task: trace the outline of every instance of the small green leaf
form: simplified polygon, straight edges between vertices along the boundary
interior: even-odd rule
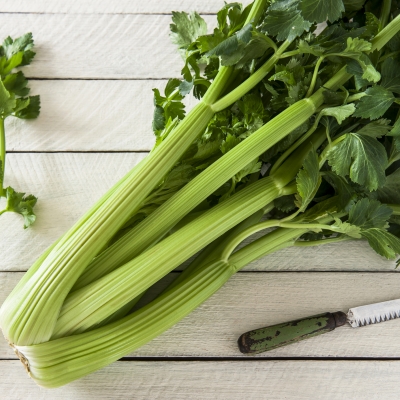
[[[255,159],[251,162],[244,168],[236,174],[234,178],[236,182],[239,182],[249,175],[259,172],[261,168],[262,164],[262,163],[257,160],[259,159]]]
[[[358,132],[359,134],[366,135],[377,138],[379,138],[385,135],[391,130],[390,121],[391,120],[383,119],[379,119],[379,120],[371,122],[368,124],[362,127]]]
[[[268,33],[269,35],[276,36],[279,41],[287,40],[292,41],[297,37],[303,34],[304,31],[308,31],[311,27],[312,23],[304,19],[301,12],[298,8],[299,0],[278,0],[271,4],[267,11],[267,15],[261,28],[261,30]]]
[[[152,127],[154,132],[164,129],[165,125],[165,120],[163,107],[156,105],[154,111],[153,116]]]
[[[12,55],[10,59],[8,60],[3,69],[3,75],[7,74],[13,70],[15,68],[21,65],[23,61],[24,53],[22,51]]]
[[[169,98],[178,87],[180,86],[181,82],[180,80],[176,78],[173,78],[168,80],[166,86],[164,90],[165,97]],[[179,100],[181,99],[180,97]]]
[[[229,133],[228,134],[225,139],[222,143],[220,148],[223,154],[227,153],[229,151],[235,147],[235,146],[241,142],[240,138],[237,137]]]
[[[370,12],[366,12],[365,14],[366,18],[366,27],[367,29],[366,34],[369,36],[374,36],[378,33],[380,28],[380,24],[379,20],[374,14]]]
[[[377,85],[369,88],[365,91],[366,95],[360,99],[357,105],[356,110],[354,114],[355,117],[368,118],[372,120],[376,119],[384,115],[385,113],[394,102],[395,98],[392,93],[388,90],[381,86]]]
[[[320,23],[328,20],[331,22],[333,22],[340,18],[342,13],[345,9],[342,0],[304,0],[300,2],[303,17],[308,21]]]
[[[334,232],[338,232],[357,239],[361,238],[361,228],[355,225],[353,225],[348,222],[344,222],[337,218],[335,218],[335,222],[332,226]]]
[[[307,41],[303,40],[299,40],[298,49],[301,53],[307,54],[311,54],[317,57],[319,57],[324,54],[325,50],[323,47],[318,44],[309,44]]]
[[[12,114],[13,110],[16,106],[16,102],[14,94],[7,91],[2,81],[0,79],[0,117],[3,118],[3,119]]]
[[[189,82],[185,80],[184,80],[180,83],[179,88],[179,93],[183,96],[187,96],[185,95],[189,94],[192,89],[194,85],[193,81]]]
[[[345,105],[341,105],[343,106],[325,108],[321,111],[320,115],[323,116],[328,116],[333,117],[335,118],[339,125],[346,119],[354,113],[355,109],[355,108],[354,104],[349,104]]]
[[[33,208],[37,202],[37,198],[32,195],[25,196],[25,193],[17,192],[11,187],[8,187],[5,189],[6,193],[6,199],[7,201],[5,210],[8,212],[14,212],[19,214],[23,216],[24,220],[24,228],[26,229],[35,222],[36,218]]]
[[[375,190],[379,187],[383,186],[385,182],[385,171],[388,162],[386,151],[383,145],[374,138],[369,136],[356,133],[345,134],[345,138],[330,150],[327,156],[329,164],[336,173],[343,177],[349,176],[352,181],[366,187],[371,191]]]
[[[25,109],[29,106],[30,102],[30,98],[29,97],[27,98],[17,98],[16,101],[16,105],[14,109],[14,113],[17,113],[24,109]]]
[[[3,81],[4,85],[7,90],[8,91],[13,93],[18,96],[26,96],[28,95],[30,90],[27,86],[28,82],[21,70],[16,73],[10,74],[5,77]]]
[[[379,228],[383,229],[388,227],[388,220],[392,213],[392,209],[376,200],[371,200],[367,198],[363,198],[351,206],[349,212],[349,217],[348,222],[359,227],[363,229],[375,228]]]
[[[296,198],[296,205],[299,209],[300,212],[304,212],[308,205],[314,197],[319,187],[321,182],[321,178],[319,170],[319,165],[317,153],[313,150],[309,152],[309,153],[305,159],[302,168],[299,172],[296,178],[297,193]]]
[[[32,50],[34,43],[32,33],[28,33],[14,40],[10,37],[6,38],[3,43],[1,52],[6,56],[7,60],[9,60],[18,53],[22,52],[22,58],[18,65],[18,66],[22,66],[30,64],[30,63],[33,58],[35,54]]]
[[[37,96],[30,96],[26,98],[17,99],[16,107],[14,115],[15,117],[23,119],[33,119],[37,118],[40,112],[40,96],[36,95]]]
[[[278,198],[274,200],[274,206],[279,210],[286,213],[287,213],[296,209],[295,201],[295,196],[293,195],[287,195]]]
[[[362,236],[366,238],[370,246],[380,255],[388,259],[392,259],[396,258],[396,254],[400,254],[400,239],[385,230],[377,228],[372,228],[362,231]]]
[[[358,58],[362,52],[368,52],[370,51],[372,47],[371,43],[363,39],[357,38],[348,37],[345,50],[343,52],[346,56]]]
[[[205,21],[198,13],[194,12],[189,15],[185,12],[172,12],[172,22],[173,22],[170,26],[171,34],[170,32],[171,41],[181,49],[187,49],[191,43],[195,41],[198,37],[207,33],[207,26]]]

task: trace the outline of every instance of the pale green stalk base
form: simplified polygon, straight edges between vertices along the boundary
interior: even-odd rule
[[[38,385],[49,388],[59,387],[99,369],[117,360],[148,342],[175,324],[187,315],[219,289],[236,271],[244,266],[243,262],[247,263],[263,255],[291,245],[301,232],[297,230],[282,230],[273,232],[240,250],[232,256],[232,262],[227,263],[222,261],[204,264],[196,269],[182,281],[146,306],[119,321],[101,328],[81,334],[62,338],[45,343],[28,346],[15,346],[30,375]]]

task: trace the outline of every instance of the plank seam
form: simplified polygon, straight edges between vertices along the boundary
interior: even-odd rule
[[[80,13],[74,12],[36,12],[32,11],[32,12],[4,11],[5,12],[0,12],[0,14],[9,15],[19,14],[22,15],[125,15],[135,15],[140,16],[145,15],[145,16],[149,15],[162,16],[172,16],[172,12],[159,13],[133,12],[125,12],[127,13],[119,12],[109,12],[99,13],[93,12],[95,13],[89,12],[85,13],[85,12]],[[200,15],[203,16],[216,16],[216,13],[201,12]]]
[[[87,154],[91,153],[112,154],[128,154],[135,153],[142,154],[142,153],[146,154],[150,152],[150,150],[68,150],[64,151],[58,150],[50,151],[52,150],[46,151],[24,150],[9,150],[6,154],[57,154],[61,153],[72,154]]]
[[[241,270],[236,273],[243,274],[277,274],[275,273],[284,274],[289,274],[287,273],[294,274],[324,274],[331,273],[345,274],[343,273],[350,274],[358,273],[367,274],[398,274],[400,271],[394,270],[376,270],[372,271],[358,270],[324,270],[320,271],[312,270],[294,271],[288,270],[273,270],[269,271],[261,270]],[[28,270],[0,270],[0,274],[3,273],[24,273]],[[184,269],[175,269],[169,273],[180,273],[184,271]]]
[[[153,357],[126,357],[116,360],[120,362],[228,362],[243,362],[276,361],[280,361],[284,362],[291,361],[301,361],[324,362],[346,362],[353,361],[368,362],[372,361],[389,362],[400,361],[400,357],[392,357],[394,358],[386,357],[240,357],[242,356],[234,357],[189,357],[185,356],[179,357],[159,357],[155,356]],[[0,361],[17,361],[19,358],[0,358]]]
[[[153,81],[166,80],[176,78],[182,78],[177,76],[163,77],[151,77],[123,78],[125,77],[117,78],[111,78],[103,77],[105,78],[97,77],[99,78],[83,77],[76,77],[72,78],[64,77],[55,77],[47,78],[43,77],[27,76],[26,79],[33,81]]]

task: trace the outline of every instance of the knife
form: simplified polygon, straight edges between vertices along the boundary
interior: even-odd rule
[[[247,332],[241,335],[238,340],[238,345],[241,352],[247,354],[255,354],[267,351],[294,343],[305,339],[329,332],[348,323],[354,328],[371,324],[383,322],[400,317],[400,299],[361,306],[349,309],[347,314],[340,311],[331,313],[329,312],[258,329]]]

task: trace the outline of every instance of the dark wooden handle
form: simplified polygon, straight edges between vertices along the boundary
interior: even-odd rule
[[[243,334],[239,337],[238,342],[239,348],[242,353],[249,354],[255,354],[271,350],[280,347],[331,331],[340,326],[346,323],[347,317],[345,313],[339,311],[334,313],[326,313],[275,325],[250,331]]]

